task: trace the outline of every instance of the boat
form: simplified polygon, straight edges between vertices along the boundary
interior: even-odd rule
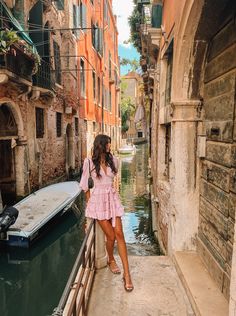
[[[123,146],[119,148],[118,152],[121,154],[129,154],[134,155],[136,153],[136,149],[135,145],[130,144],[127,144],[123,145]]]
[[[34,241],[39,238],[42,232],[57,218],[62,216],[73,204],[81,192],[78,181],[68,181],[47,186],[31,194],[13,206],[6,209],[0,216],[0,242],[8,246],[14,246],[18,247],[29,248]],[[5,225],[5,223],[9,223],[9,225]],[[6,231],[3,230],[7,227]]]

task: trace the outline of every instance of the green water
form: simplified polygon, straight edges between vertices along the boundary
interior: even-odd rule
[[[120,176],[120,189],[119,189],[122,202],[125,208],[125,215],[122,221],[125,237],[128,247],[128,251],[130,255],[156,255],[160,254],[159,248],[154,240],[152,230],[152,215],[149,191],[148,174],[148,144],[137,145],[136,155],[130,156],[120,156],[121,173]]]
[[[23,251],[19,249],[11,249],[11,251],[0,251],[0,316],[42,316],[51,315],[58,303],[80,248],[84,235],[84,221],[83,216],[75,214],[71,211],[63,217],[61,221],[54,225],[46,235],[42,238],[28,251]],[[147,180],[148,164],[148,149],[147,145],[138,145],[136,156],[130,156],[122,157],[120,161],[119,188],[121,198],[125,208],[125,215],[122,220],[129,253],[131,255],[154,255],[158,254],[158,247],[153,241],[151,226],[151,209],[149,199],[149,189]],[[82,205],[81,200],[77,205]]]
[[[72,211],[70,214],[66,215],[47,235],[40,240],[28,251],[20,249],[12,249],[11,252],[7,251],[1,251],[0,258],[0,316],[41,316],[50,315],[58,303],[80,248],[84,235],[83,218],[77,218]]]

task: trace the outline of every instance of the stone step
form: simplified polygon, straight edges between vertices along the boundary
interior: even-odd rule
[[[176,266],[177,271],[186,291],[192,305],[194,311],[197,316],[228,316],[228,302],[219,289],[216,284],[210,276],[207,270],[196,252],[175,252],[174,259]]]

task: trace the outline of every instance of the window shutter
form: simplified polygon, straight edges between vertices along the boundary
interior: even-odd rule
[[[102,57],[103,55],[103,31],[100,27],[98,30],[98,42],[99,40],[98,47],[98,51]]]
[[[99,50],[99,30],[97,25],[96,24],[95,35],[95,48],[98,52]]]
[[[76,28],[77,26],[77,21],[76,12],[77,14],[76,9],[77,9],[76,5],[73,5],[73,28]],[[76,31],[72,32],[75,33],[75,32]]]
[[[87,27],[87,14],[86,16],[87,11],[86,13],[87,9],[86,7],[83,3],[82,6],[82,27],[84,32],[87,32],[85,31],[87,30],[83,29]]]

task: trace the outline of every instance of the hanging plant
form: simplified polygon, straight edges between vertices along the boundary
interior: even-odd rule
[[[19,39],[15,31],[11,30],[3,30],[1,31],[0,32],[0,54],[5,54],[9,52],[11,48],[11,45],[18,41]]]

